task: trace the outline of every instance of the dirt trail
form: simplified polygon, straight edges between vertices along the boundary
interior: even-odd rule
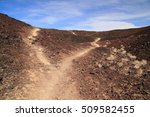
[[[74,32],[70,30],[69,33],[70,31],[73,35],[77,36],[78,35]]]
[[[39,33],[40,29],[36,28],[32,30],[30,35],[29,35],[28,39],[25,40],[26,44],[28,44],[31,48],[31,49],[36,56],[34,58],[35,60],[38,59],[40,64],[43,64],[37,69],[35,69],[33,65],[33,67],[29,72],[28,77],[30,77],[30,80],[34,82],[35,83],[28,84],[26,87],[28,91],[29,97],[28,95],[28,99],[81,99],[81,98],[77,89],[76,88],[76,83],[71,77],[72,66],[72,62],[73,60],[85,55],[93,49],[94,49],[100,46],[96,43],[101,39],[99,38],[98,38],[93,42],[91,42],[91,46],[90,48],[86,48],[82,50],[77,52],[73,55],[69,57],[63,59],[59,66],[60,67],[57,67],[54,65],[50,63],[50,62],[44,53],[44,50],[40,45],[32,44],[33,41],[36,40],[36,36],[38,36],[38,31]]]

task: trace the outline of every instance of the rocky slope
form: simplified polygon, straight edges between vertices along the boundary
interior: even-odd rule
[[[135,29],[118,30],[102,32],[88,31],[81,31],[71,30],[73,31],[50,29],[44,29],[36,28],[22,22],[9,17],[3,14],[0,14],[0,99],[150,99],[150,27],[139,28]]]

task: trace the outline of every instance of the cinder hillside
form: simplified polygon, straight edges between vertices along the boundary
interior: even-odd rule
[[[133,29],[119,30],[107,31],[103,32],[87,31],[68,30],[46,29],[38,28],[12,18],[4,14],[0,14],[0,99],[65,99],[96,99],[100,100],[105,99],[150,99],[150,27],[146,27]]]

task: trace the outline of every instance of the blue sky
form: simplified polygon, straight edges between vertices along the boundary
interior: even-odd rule
[[[46,28],[66,29],[70,30],[72,29],[81,30],[90,30],[101,31],[117,29],[122,29],[139,27],[148,26],[150,25],[150,0],[0,0],[0,12],[6,14],[10,16],[28,23],[34,26]]]

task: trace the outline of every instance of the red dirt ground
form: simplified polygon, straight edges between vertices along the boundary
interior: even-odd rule
[[[70,31],[65,30],[47,29],[37,28],[20,21],[11,18],[4,14],[0,14],[0,85],[0,99],[99,99],[150,99],[150,27],[146,27],[134,29],[118,30],[102,32],[88,31],[78,31],[74,30]]]

